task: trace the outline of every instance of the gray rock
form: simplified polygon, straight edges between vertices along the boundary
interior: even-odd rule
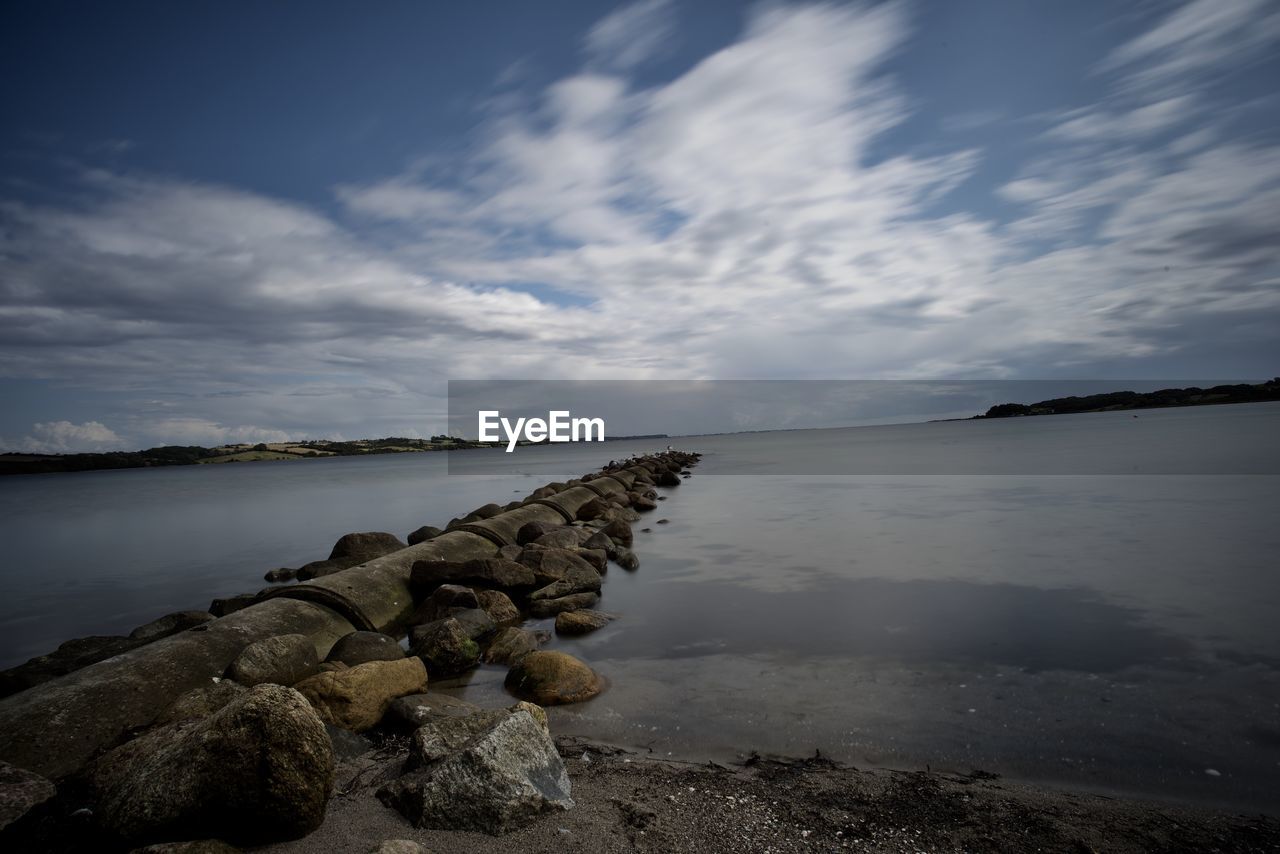
[[[615,618],[611,615],[592,610],[577,610],[560,613],[556,618],[555,629],[558,634],[565,635],[582,635],[601,629]]]
[[[335,759],[335,762],[346,762],[374,751],[374,745],[368,738],[356,733],[329,723],[324,723],[325,728],[330,739]]]
[[[468,630],[457,618],[449,617],[421,626],[414,627],[410,633],[410,652],[422,659],[431,678],[460,673],[473,667],[478,663],[481,651],[479,645]]]
[[[517,532],[516,543],[521,546],[535,541],[547,534],[563,527],[561,524],[541,521],[531,521],[523,525]]]
[[[130,749],[130,742],[117,749],[119,761],[108,761],[96,780],[102,794],[97,815],[104,828],[128,841],[143,842],[186,837],[224,837],[241,844],[255,844],[300,837],[320,826],[332,788],[333,754],[329,737],[314,710],[297,691],[277,685],[260,685],[203,721],[193,724],[174,724],[152,737],[149,750]]]
[[[41,776],[17,767],[6,762],[0,761],[0,831],[18,821],[44,803],[55,796],[56,790],[53,783]]]
[[[521,553],[520,563],[532,570],[538,587],[569,578],[576,578],[580,580],[599,579],[599,573],[585,560],[573,551],[565,549],[529,546]]]
[[[370,850],[369,854],[428,854],[427,849],[418,843],[411,840],[396,839],[384,841]]]
[[[459,562],[445,561],[418,561],[413,564],[410,575],[410,589],[415,599],[424,599],[442,584],[454,584],[502,589],[514,589],[537,587],[537,578],[530,568],[520,563],[498,557]]]
[[[387,722],[404,728],[415,729],[435,719],[471,715],[481,711],[480,707],[447,694],[437,693],[421,693],[398,698],[391,703],[386,715]]]
[[[264,580],[270,583],[281,583],[294,580],[297,574],[298,570],[293,568],[282,567],[267,571],[264,575]]]
[[[637,556],[629,549],[621,549],[616,560],[619,566],[626,570],[633,571],[639,568],[639,561]]]
[[[460,745],[414,772],[384,786],[377,795],[418,827],[452,830],[474,830],[496,835],[526,826],[541,815],[572,808],[569,777],[549,735],[527,710],[508,712]]]
[[[633,545],[634,536],[630,525],[623,521],[619,520],[612,520],[600,530],[621,548],[631,548]]]
[[[392,534],[383,532],[347,533],[336,542],[329,556],[329,560],[348,562],[347,566],[354,566],[394,552],[407,547],[407,544],[401,541]]]
[[[289,634],[269,638],[249,644],[232,663],[228,669],[228,676],[246,687],[269,683],[290,686],[317,673],[320,663],[313,643],[307,636],[300,634]]]
[[[578,548],[591,533],[581,528],[566,525],[557,527],[534,540],[531,544],[548,548],[561,548],[573,550]]]
[[[587,550],[600,550],[604,551],[609,559],[614,559],[617,553],[618,547],[610,537],[602,531],[594,531],[587,540],[584,541],[581,548]]]
[[[326,662],[340,662],[350,667],[373,661],[393,661],[405,657],[404,651],[396,639],[381,633],[369,631],[356,631],[342,637],[333,646],[326,657]]]
[[[208,610],[214,617],[219,618],[243,609],[255,603],[258,599],[258,593],[247,593],[213,599]]]
[[[498,626],[518,624],[521,620],[520,612],[510,597],[500,591],[478,589],[474,591],[479,605]]]
[[[305,581],[335,573],[349,567],[346,562],[326,559],[307,563],[297,569],[294,576],[300,581]]]

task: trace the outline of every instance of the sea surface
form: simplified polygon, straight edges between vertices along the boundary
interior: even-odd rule
[[[594,665],[611,687],[590,703],[553,710],[555,729],[678,756],[726,761],[751,754],[822,755],[859,765],[992,772],[1016,778],[1161,799],[1191,800],[1245,810],[1280,811],[1280,420],[1280,403],[1116,413],[695,437],[670,442],[706,454],[694,474],[636,526],[637,572],[610,567],[600,606],[620,619],[587,638],[552,641]],[[168,611],[205,606],[212,597],[261,589],[263,571],[326,557],[334,539],[353,530],[386,530],[400,535],[622,457],[666,444],[653,440],[521,449],[513,456],[483,450],[477,475],[448,475],[444,453],[0,478],[0,666],[11,666],[77,635],[122,633]],[[487,667],[440,686],[481,702],[501,702],[503,669]]]

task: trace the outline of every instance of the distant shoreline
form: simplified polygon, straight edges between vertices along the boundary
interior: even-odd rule
[[[307,440],[296,442],[224,445],[211,448],[200,446],[163,446],[132,452],[127,451],[72,454],[36,454],[9,452],[0,454],[0,475],[60,473],[205,464],[299,460],[341,456],[362,456],[478,449],[500,447],[506,443],[482,442],[440,435],[427,440],[396,437],[347,441]],[[603,441],[614,441],[671,438],[665,434],[608,437]],[[522,441],[518,445],[536,444]]]
[[[1144,393],[1125,391],[1051,399],[1032,404],[1006,403],[993,406],[984,414],[976,415],[968,419],[945,419],[950,420],[970,420],[1130,410],[1280,401],[1280,377],[1263,383],[1224,385],[1204,389],[1197,387],[1163,389]]]

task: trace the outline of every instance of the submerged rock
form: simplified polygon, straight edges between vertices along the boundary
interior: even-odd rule
[[[545,813],[567,810],[573,806],[568,775],[549,735],[527,710],[498,713],[429,724],[414,734],[415,745],[432,745],[428,758],[419,755],[420,769],[384,786],[377,795],[417,826],[434,829],[479,831],[496,835],[523,827]]]
[[[316,674],[294,686],[313,706],[322,721],[356,732],[362,732],[375,726],[382,718],[390,704],[396,698],[425,691],[427,684],[427,671],[418,657],[408,657],[397,661],[374,661],[341,670]]]
[[[357,631],[348,634],[339,639],[330,650],[326,658],[326,662],[340,662],[350,667],[374,661],[395,661],[404,658],[405,654],[397,640],[385,634],[369,631]]]
[[[603,681],[589,666],[573,656],[558,651],[537,651],[521,657],[510,669],[504,683],[505,687],[515,695],[543,706],[582,702],[596,696],[604,687]]]
[[[237,657],[228,668],[228,677],[247,687],[269,683],[290,686],[317,673],[320,662],[313,644],[307,636],[300,634],[288,634],[269,638],[249,644]]]
[[[602,628],[614,619],[612,615],[592,610],[577,610],[559,614],[556,618],[555,629],[558,634],[567,635],[583,635]]]
[[[107,830],[128,841],[138,842],[197,836],[224,837],[239,843],[255,844],[299,837],[315,829],[322,821],[332,787],[333,755],[329,737],[315,711],[297,691],[277,685],[259,685],[205,720],[192,725],[174,724],[151,739],[148,750],[130,749],[130,742],[117,749],[117,761],[107,761],[97,781],[103,792],[97,816]]]

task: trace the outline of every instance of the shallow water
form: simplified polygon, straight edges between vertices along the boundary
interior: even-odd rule
[[[1280,778],[1280,580],[1276,570],[1280,477],[1239,473],[1279,470],[1280,404],[1142,412],[1143,441],[1118,443],[1119,414],[694,438],[677,444],[708,454],[693,477],[636,526],[640,571],[610,570],[601,607],[622,616],[589,637],[553,643],[590,661],[611,683],[593,702],[554,711],[562,730],[678,754],[723,758],[745,752],[830,755],[852,763],[994,771],[1032,779],[1272,810]],[[71,635],[125,631],[165,610],[204,605],[211,596],[259,588],[262,570],[324,557],[332,540],[349,530],[410,530],[624,455],[629,445],[532,448],[512,471],[509,457],[492,456],[492,475],[448,477],[436,455],[12,478],[0,482],[1,531],[12,556],[0,578],[0,636],[9,664],[43,651]],[[1013,474],[902,473],[949,442],[972,459],[1011,459],[997,450],[973,451],[987,438],[1033,461],[1071,446],[1088,471],[1213,471],[1218,473],[1044,475],[1049,465],[1012,467]],[[812,474],[818,460],[869,447],[864,429],[879,432],[881,474]],[[478,700],[500,699],[502,670],[482,667],[457,690]]]

